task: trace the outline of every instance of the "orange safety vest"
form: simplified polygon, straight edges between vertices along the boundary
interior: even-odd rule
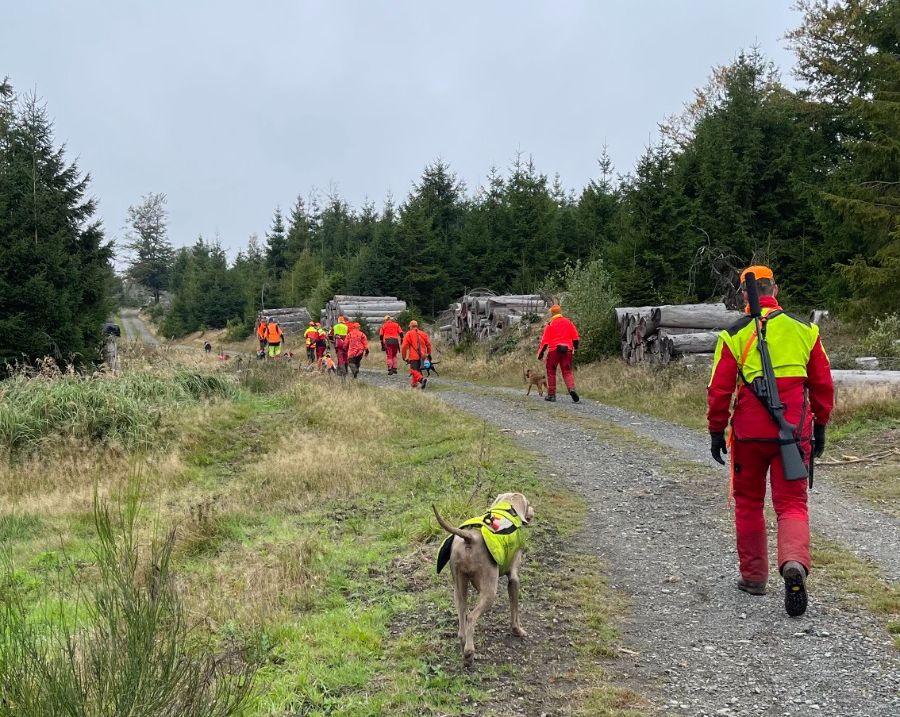
[[[257,336],[259,340],[265,340],[267,331],[267,325],[265,321],[260,321],[257,328]]]
[[[270,322],[267,327],[267,332],[266,336],[267,340],[270,344],[277,344],[281,342],[283,335],[281,328],[274,322]]]

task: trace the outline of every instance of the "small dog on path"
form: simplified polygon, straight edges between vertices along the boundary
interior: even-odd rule
[[[547,388],[547,380],[545,372],[528,368],[524,368],[524,379],[528,386],[526,393],[526,396],[530,395],[531,388],[536,386],[540,397],[543,396],[545,391]]]
[[[458,528],[448,523],[432,504],[436,517],[442,528],[451,534],[442,544],[439,551],[437,567],[438,574],[448,562],[453,576],[454,602],[458,612],[459,626],[458,636],[463,650],[464,664],[469,668],[474,662],[474,629],[478,618],[489,609],[495,599],[500,575],[507,575],[512,632],[519,637],[527,636],[519,622],[519,570],[525,556],[523,528],[533,519],[534,511],[522,493],[503,493],[498,496],[485,514],[466,521]],[[472,611],[468,611],[467,598],[470,583],[480,595]]]

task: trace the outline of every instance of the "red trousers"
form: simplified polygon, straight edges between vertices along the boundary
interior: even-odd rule
[[[568,390],[574,390],[575,386],[572,365],[572,352],[560,353],[554,349],[550,349],[547,354],[545,366],[546,366],[548,389],[548,395],[553,396],[556,394],[556,372],[557,366],[560,368],[564,382]]]
[[[409,370],[411,378],[411,385],[414,389],[421,382],[425,375],[421,371],[421,360],[417,359],[409,361]]]
[[[348,343],[345,338],[335,339],[335,346],[336,360],[339,371],[347,366],[349,358],[348,353],[349,348]]]
[[[768,550],[764,507],[768,473],[770,477],[772,501],[778,523],[777,536],[778,570],[788,561],[798,561],[809,571],[811,566],[806,480],[785,481],[779,445],[773,442],[736,441],[732,445],[734,473],[735,528],[741,575],[746,581],[766,581],[768,576]],[[807,442],[801,446],[804,458],[808,460],[810,447]]]
[[[328,347],[324,344],[316,344],[316,355],[317,359],[321,359],[325,352]]]
[[[397,369],[397,357],[399,353],[399,345],[396,344],[386,343],[385,346],[387,366],[388,369]]]

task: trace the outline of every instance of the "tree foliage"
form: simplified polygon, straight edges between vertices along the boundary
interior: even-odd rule
[[[89,176],[81,174],[76,164],[66,162],[64,148],[55,146],[51,122],[43,105],[32,95],[18,101],[8,80],[0,83],[0,307],[0,365],[20,359],[30,360],[46,355],[77,363],[97,359],[102,325],[110,310],[111,266],[112,249],[95,217],[95,201],[87,197]]]
[[[132,280],[150,291],[156,304],[159,304],[161,292],[169,287],[172,261],[174,256],[174,250],[167,236],[167,224],[166,195],[162,193],[149,193],[143,197],[139,205],[129,207],[128,212],[129,233],[126,238],[125,247],[130,254],[128,261],[127,276]]]

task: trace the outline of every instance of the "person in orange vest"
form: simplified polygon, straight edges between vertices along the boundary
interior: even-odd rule
[[[304,333],[304,338],[307,355],[308,364],[313,364],[316,359],[316,343],[318,339],[318,331],[314,321],[310,321],[308,326]]]
[[[427,379],[422,372],[425,360],[431,361],[432,344],[427,334],[419,329],[417,321],[413,320],[409,324],[409,331],[405,334],[401,346],[401,357],[408,363],[411,380],[411,387],[424,389],[427,383]]]
[[[347,345],[348,365],[353,378],[357,378],[363,356],[368,356],[369,352],[368,341],[366,334],[361,329],[359,323],[354,322],[349,325],[349,331],[347,337]]]
[[[332,336],[334,345],[337,362],[337,373],[340,375],[346,375],[348,368],[347,339],[349,331],[349,327],[344,316],[340,315],[337,322],[332,327],[330,332]]]
[[[764,512],[767,473],[770,477],[772,502],[777,516],[777,543],[778,567],[785,584],[785,611],[791,616],[803,615],[807,606],[806,579],[811,567],[806,479],[786,480],[781,456],[778,426],[750,386],[763,372],[754,319],[747,315],[719,334],[709,386],[707,415],[712,457],[724,466],[723,454],[731,450],[731,492],[734,501],[736,538],[740,573],[737,588],[752,595],[765,595],[769,570],[766,523]],[[755,273],[766,341],[786,421],[797,427],[795,434],[805,463],[822,454],[825,446],[825,431],[834,403],[834,388],[829,361],[821,342],[818,327],[784,312],[777,302],[778,289],[771,268],[756,265],[744,270],[740,278],[745,303],[749,301],[744,282],[748,272]],[[730,413],[730,436],[726,441]]]
[[[276,358],[281,354],[283,337],[283,332],[276,320],[272,319],[267,325],[266,337],[268,346],[268,357],[272,359]]]
[[[404,334],[400,325],[387,314],[379,330],[379,335],[382,349],[386,354],[387,371],[388,375],[395,375],[397,372],[397,359]]]
[[[327,350],[327,333],[320,323],[316,321],[315,326],[317,330],[315,349],[316,360],[319,361]]]
[[[548,390],[544,401],[556,401],[557,366],[561,371],[563,379],[573,401],[577,403],[580,399],[575,389],[574,376],[572,368],[573,355],[577,351],[580,338],[575,325],[567,318],[562,315],[562,311],[559,305],[554,304],[550,309],[551,319],[545,326],[541,340],[538,355],[538,360],[543,360],[546,354],[546,367]]]
[[[267,343],[266,335],[267,333],[267,328],[269,317],[263,317],[258,323],[256,331],[257,338],[259,342],[259,352],[265,352]]]

